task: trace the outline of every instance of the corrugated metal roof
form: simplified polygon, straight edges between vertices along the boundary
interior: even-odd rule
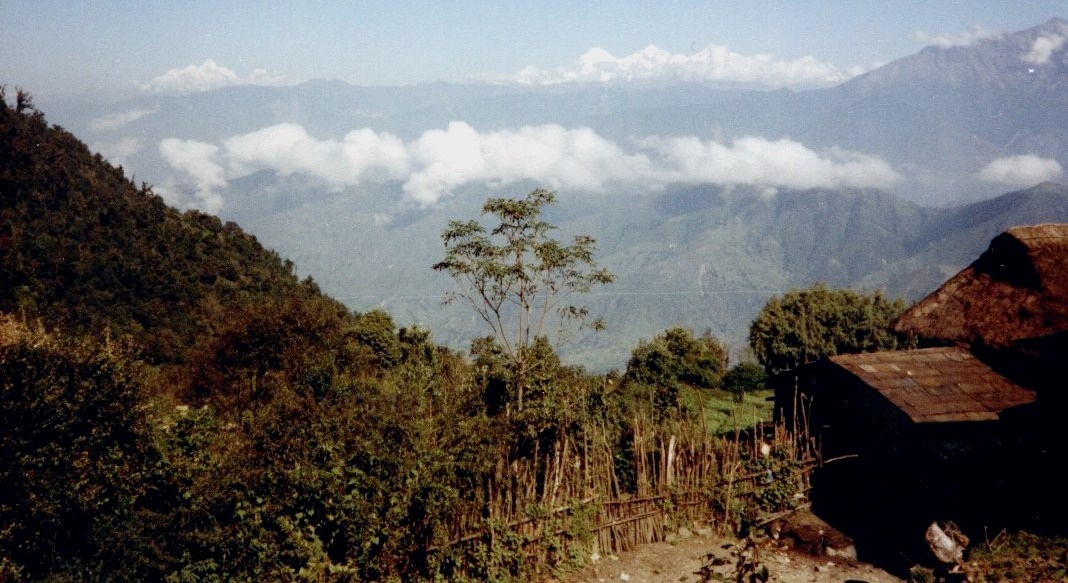
[[[1009,408],[1035,402],[1035,393],[1016,385],[987,366],[962,347],[942,347],[925,349],[829,356],[831,362],[846,370],[877,391],[917,423],[959,422],[966,421],[991,421],[999,419],[999,413]]]

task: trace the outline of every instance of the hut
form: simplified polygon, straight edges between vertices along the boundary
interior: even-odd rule
[[[956,343],[967,345],[980,358],[1002,373],[1023,385],[1044,393],[1043,398],[1056,408],[1068,399],[1068,391],[1059,390],[1063,378],[1061,358],[1068,353],[1068,224],[1043,224],[1010,228],[992,240],[988,249],[973,263],[905,312],[894,325],[898,332],[912,335],[924,343]]]
[[[1010,228],[992,240],[988,249],[973,263],[904,313],[895,324],[896,330],[930,340],[1004,349],[1020,341],[1046,337],[1068,331],[1068,224],[1043,224]]]
[[[893,560],[904,555],[920,562],[924,529],[934,520],[952,519],[973,533],[988,525],[1010,525],[1012,517],[1032,511],[1020,503],[1019,483],[1002,479],[1007,475],[1022,475],[1020,450],[1025,448],[1026,409],[1037,401],[1035,392],[1011,381],[974,356],[966,347],[955,345],[908,350],[831,356],[775,377],[776,403],[781,417],[796,414],[817,441],[823,464],[813,473],[811,498],[815,512],[856,539],[858,552],[870,560]]]
[[[844,460],[817,473],[815,495],[834,500],[847,522],[879,511],[878,523],[914,520],[910,529],[933,519],[950,517],[984,526],[996,524],[1064,528],[1068,510],[1058,487],[1045,487],[1031,478],[1043,468],[1062,467],[1068,460],[1068,448],[1059,432],[1061,410],[1068,402],[1068,391],[1063,388],[1062,360],[1068,353],[1068,224],[1045,224],[1010,228],[992,240],[988,249],[974,262],[910,308],[894,323],[895,330],[916,339],[920,349],[832,356],[774,377],[776,409],[781,417],[802,419],[822,446],[824,460]]]
[[[1003,440],[991,426],[1011,417],[1012,411],[1035,401],[1035,393],[1003,377],[960,345],[920,349],[831,356],[778,377],[775,383],[777,407],[781,418],[801,417],[819,442],[825,459],[848,456],[887,457],[905,455],[943,462],[962,459]]]
[[[1043,224],[1010,228],[993,239],[986,252],[934,292],[911,307],[893,324],[897,332],[915,337],[920,345],[939,349],[833,356],[775,377],[777,412],[789,419],[798,411],[811,416],[809,424],[813,434],[825,440],[829,452],[837,453],[837,441],[861,446],[864,438],[856,435],[840,441],[835,436],[858,415],[866,421],[865,434],[882,432],[874,418],[916,436],[913,425],[1000,422],[1009,408],[1020,418],[1035,400],[1054,405],[1043,409],[1058,412],[1068,399],[1068,390],[1063,390],[1062,358],[1068,354],[1068,224]],[[875,440],[876,448],[892,447]]]

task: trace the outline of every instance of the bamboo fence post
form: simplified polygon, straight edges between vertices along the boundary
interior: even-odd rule
[[[676,437],[671,435],[668,447],[666,470],[666,485],[670,487],[674,481],[674,470],[673,466],[675,457]]]

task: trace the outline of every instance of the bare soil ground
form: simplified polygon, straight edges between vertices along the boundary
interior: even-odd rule
[[[615,557],[601,557],[580,571],[562,578],[560,583],[609,582],[674,582],[685,583],[702,581],[700,571],[710,553],[722,563],[713,570],[723,578],[710,580],[735,581],[734,572],[744,543],[707,531],[684,538],[678,538],[671,543],[662,542],[644,545]],[[778,547],[769,541],[758,547],[758,562],[768,568],[770,582],[789,583],[899,583],[903,580],[869,564],[828,557],[817,557]]]

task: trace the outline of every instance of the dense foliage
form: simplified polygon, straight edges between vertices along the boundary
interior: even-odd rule
[[[0,224],[0,310],[77,333],[109,329],[114,335],[131,334],[154,361],[181,362],[187,349],[226,320],[231,307],[270,296],[317,296],[314,283],[297,281],[290,262],[285,262],[231,222],[223,225],[217,218],[195,211],[181,213],[169,207],[146,186],[137,187],[124,176],[122,169],[113,167],[62,128],[50,126],[21,90],[17,107],[12,108],[0,97]]]
[[[60,572],[85,581],[104,566],[119,577],[124,571],[122,555],[148,552],[136,535],[136,501],[146,494],[154,457],[148,447],[147,429],[138,408],[138,381],[133,369],[112,346],[96,347],[81,342],[62,346],[39,331],[22,331],[10,318],[0,317],[0,500],[0,579]]]
[[[741,402],[745,393],[753,392],[764,388],[766,374],[763,368],[759,364],[751,362],[743,362],[731,368],[723,377],[723,387],[733,395],[736,401]]]
[[[675,327],[667,330],[650,341],[642,341],[631,353],[623,379],[625,389],[639,402],[648,402],[650,413],[659,416],[667,415],[672,411],[683,411],[688,407],[683,390],[687,388],[706,389],[720,387],[728,362],[728,353],[725,345],[714,338],[709,331],[697,338],[690,329]]]
[[[889,300],[880,293],[865,294],[846,289],[830,289],[820,284],[809,288],[790,291],[781,296],[772,296],[751,324],[749,338],[754,355],[767,372],[772,374],[791,369],[829,355],[896,349],[907,344],[907,339],[895,333],[890,326],[906,307],[904,299]]]

